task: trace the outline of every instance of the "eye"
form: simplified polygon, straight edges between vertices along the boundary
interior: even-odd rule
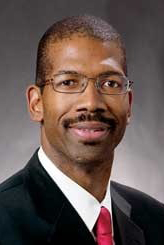
[[[73,86],[77,84],[77,81],[72,79],[68,79],[70,80],[65,80],[60,82],[60,86]]]
[[[117,81],[111,80],[105,80],[106,81],[103,81],[102,85],[103,87],[106,86],[104,87],[116,88],[120,87],[120,85]]]

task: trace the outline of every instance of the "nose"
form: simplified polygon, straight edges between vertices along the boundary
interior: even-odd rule
[[[104,99],[102,94],[99,92],[97,86],[96,88],[95,80],[91,80],[91,78],[86,88],[83,92],[79,94],[77,103],[76,108],[76,109],[78,112],[83,111],[93,113],[98,111],[105,112],[107,109],[107,107]]]

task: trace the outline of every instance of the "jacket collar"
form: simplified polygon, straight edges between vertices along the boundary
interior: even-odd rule
[[[129,202],[124,198],[121,195],[117,189],[117,187],[114,182],[111,182],[111,186],[112,206],[113,211],[114,215],[113,220],[114,218],[114,230],[119,233],[118,241],[118,244],[127,245],[144,245],[145,243],[144,235],[142,229],[135,224],[132,220],[131,218],[132,208],[133,208]]]

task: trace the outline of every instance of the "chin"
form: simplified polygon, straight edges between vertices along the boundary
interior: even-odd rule
[[[78,152],[78,150],[77,149],[76,153],[72,154],[71,155],[72,162],[75,162],[73,163],[82,167],[92,168],[93,170],[93,167],[99,166],[106,162],[108,162],[110,158],[110,154],[103,151],[103,152],[99,150],[93,149],[88,149],[87,147],[87,150],[82,151],[84,152]]]
[[[81,163],[87,163],[89,164],[95,162],[109,161],[111,155],[113,155],[114,148],[113,142],[106,142],[90,141],[86,141],[81,143],[78,142],[75,146],[75,144],[69,144],[67,148],[67,153],[74,162]]]

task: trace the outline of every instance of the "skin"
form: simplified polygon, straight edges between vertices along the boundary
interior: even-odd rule
[[[104,60],[99,64],[103,64],[108,65],[114,67],[116,68],[114,69],[119,69],[119,65],[121,64],[117,64],[119,63],[113,59],[113,57],[109,58],[108,58]]]
[[[68,176],[92,194],[95,198],[101,202],[103,200],[108,182],[110,177],[114,154],[114,150],[121,140],[123,136],[131,114],[132,92],[130,91],[122,95],[101,95],[94,85],[95,81],[90,80],[87,88],[83,93],[75,94],[66,94],[55,92],[50,84],[45,87],[42,95],[38,86],[32,85],[27,89],[27,96],[28,106],[32,120],[37,122],[41,122],[41,143],[44,150],[47,155],[56,166]],[[123,70],[121,61],[122,57],[121,52],[116,43],[112,42],[104,42],[86,37],[80,37],[73,35],[71,39],[65,39],[56,43],[50,43],[46,50],[51,68],[47,79],[58,73],[62,70],[72,70],[87,76],[93,78],[106,71],[114,71],[119,73],[125,75]],[[95,115],[97,111],[107,118],[111,118],[115,120],[117,124],[114,130],[107,130],[105,136],[92,140],[77,136],[72,129],[63,127],[63,120],[71,118],[73,119],[82,114]],[[81,122],[77,124],[86,127],[93,127],[94,122],[85,126],[85,123]],[[109,62],[104,62],[108,60]]]

